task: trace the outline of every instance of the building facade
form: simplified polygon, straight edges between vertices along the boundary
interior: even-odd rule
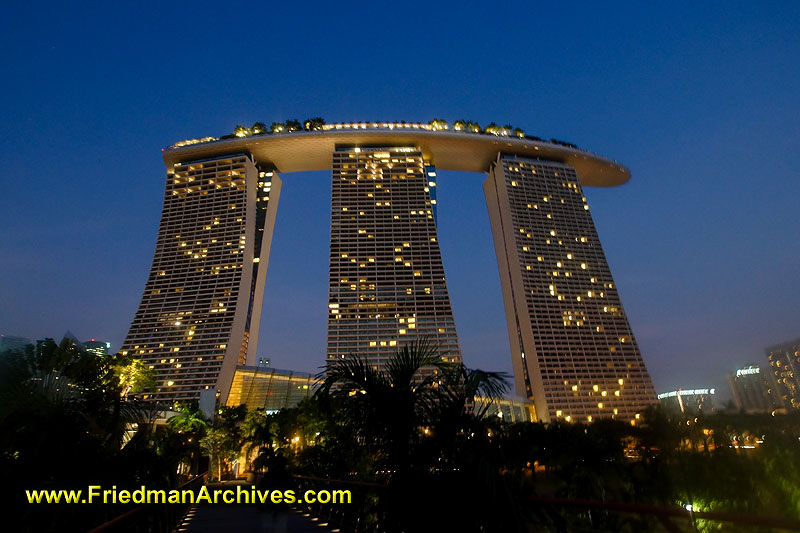
[[[276,173],[332,169],[331,240],[330,243],[327,362],[358,354],[378,370],[396,349],[423,336],[439,347],[446,361],[462,361],[436,230],[436,168],[488,173],[484,186],[497,253],[518,394],[540,420],[590,421],[601,416],[635,421],[646,406],[656,401],[654,390],[620,301],[581,187],[625,184],[631,173],[622,165],[567,143],[528,137],[505,129],[447,131],[447,124],[351,123],[326,125],[316,130],[268,134],[243,131],[228,137],[182,141],[162,153],[168,171],[154,258],[143,296],[121,351],[146,361],[157,373],[157,389],[150,397],[168,403],[208,398],[211,390],[223,405],[227,402],[233,386],[240,396],[248,368],[255,368],[260,312],[275,215],[282,183]],[[237,366],[241,371],[242,385],[234,385]]]
[[[787,409],[800,409],[800,338],[796,340],[767,348],[766,353],[769,364],[769,369],[776,385],[777,399],[780,407]]]
[[[333,153],[327,354],[328,362],[356,355],[367,360],[374,369],[382,370],[389,357],[401,346],[424,337],[439,349],[445,362],[461,362],[461,355],[438,240],[434,211],[435,169],[426,163],[419,147],[344,147]]]
[[[110,342],[104,341],[99,341],[95,339],[91,339],[82,343],[85,350],[99,356],[109,355],[111,346]]]
[[[768,413],[782,405],[778,400],[776,388],[770,373],[763,373],[758,365],[748,365],[726,375],[731,391],[732,399],[737,410],[748,413]]]
[[[533,399],[539,420],[591,421],[599,417],[612,417],[634,423],[640,413],[655,400],[655,392],[623,308],[575,169],[563,163],[500,154],[484,185],[495,244],[508,326],[517,395]]]
[[[310,374],[301,372],[271,368],[257,364],[250,366],[243,365],[236,368],[229,393],[226,400],[226,405],[233,407],[240,405],[246,405],[250,410],[257,409],[273,412],[286,408],[296,407],[301,401],[310,397],[322,382],[319,378]]]
[[[248,353],[255,354],[263,293],[276,209],[282,183],[270,167],[260,166],[245,152],[228,156],[178,162],[168,167],[162,214],[153,261],[142,299],[127,336],[121,348],[122,355],[132,354],[148,363],[156,372],[156,390],[151,398],[167,403],[196,400],[202,390],[215,389],[227,396],[236,365],[245,364]]]
[[[714,397],[716,393],[715,389],[712,388],[708,389],[680,389],[673,391],[658,394],[658,399],[662,407],[669,413],[695,416],[701,414],[711,414],[714,408]]]

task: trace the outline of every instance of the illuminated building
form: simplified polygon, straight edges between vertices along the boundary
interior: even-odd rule
[[[382,370],[387,359],[404,343],[424,337],[439,348],[446,362],[460,362],[461,358],[439,245],[434,215],[435,203],[430,191],[435,190],[436,169],[425,163],[421,150],[413,147],[380,147],[376,148],[340,148],[333,155],[330,265],[327,355],[329,362],[355,354],[366,359],[374,368]]]
[[[161,223],[158,232],[154,258],[141,302],[128,334],[121,348],[121,354],[132,354],[148,363],[156,372],[156,400],[171,402],[198,399],[201,390],[216,389],[227,395],[236,365],[245,363],[248,354],[256,354],[262,300],[275,214],[281,182],[271,168],[256,163],[246,152],[222,156],[183,159],[168,165]]]
[[[246,405],[250,410],[257,409],[272,413],[282,409],[296,407],[302,400],[310,398],[318,387],[322,385],[322,380],[316,376],[307,373],[269,368],[265,366],[240,366],[236,368],[226,405],[231,406]],[[474,410],[485,411],[486,417],[497,417],[506,422],[533,422],[535,418],[533,407],[529,402],[504,398],[494,399],[477,396],[474,399]]]
[[[436,169],[490,173],[485,186],[506,305],[518,395],[533,401],[540,420],[590,421],[595,417],[614,417],[635,422],[643,408],[655,401],[655,394],[619,298],[582,192],[584,186],[614,187],[630,180],[630,172],[620,164],[567,143],[524,136],[521,131],[498,127],[481,134],[474,123],[461,124],[450,132],[446,123],[359,123],[325,124],[308,131],[273,133],[242,130],[231,136],[183,141],[163,151],[168,171],[162,215],[152,266],[142,300],[121,351],[146,360],[157,372],[155,399],[170,401],[197,399],[202,391],[214,390],[223,405],[228,400],[237,367],[254,367],[266,266],[281,183],[276,173],[332,169],[332,196],[327,361],[357,353],[380,369],[387,356],[410,340],[425,336],[444,350],[449,361],[461,358],[436,230]]]
[[[655,401],[655,392],[624,310],[596,231],[577,171],[565,163],[501,154],[494,164],[484,185],[495,244],[511,345],[517,395],[533,399],[539,420],[589,421],[599,417],[611,417],[635,423],[637,415]]]
[[[730,373],[726,376],[730,387],[733,401],[739,411],[750,413],[762,413],[769,412],[776,408],[781,406],[778,400],[775,386],[770,373],[762,373],[760,366],[749,365],[735,371],[735,373]]]
[[[81,343],[86,351],[93,353],[99,356],[104,355],[108,355],[111,346],[110,342],[100,341],[95,340],[97,339],[91,339],[82,343]]]
[[[485,416],[490,417],[498,417],[503,421],[508,423],[523,422],[532,422],[536,421],[535,410],[531,401],[504,398],[496,399],[492,399],[476,396],[474,402],[476,411],[485,409]]]
[[[230,392],[227,397],[226,405],[230,406],[245,405],[250,409],[260,409],[272,412],[297,406],[302,400],[309,398],[320,384],[321,380],[310,374],[286,370],[280,370],[256,365],[254,366],[238,366],[235,371]]]
[[[710,414],[714,408],[713,399],[716,392],[714,388],[709,389],[680,389],[673,391],[658,394],[658,399],[661,405],[669,412],[690,415],[695,415],[703,413]]]
[[[800,409],[800,338],[796,340],[767,348],[766,353],[772,375],[775,382],[779,405],[787,409]]]

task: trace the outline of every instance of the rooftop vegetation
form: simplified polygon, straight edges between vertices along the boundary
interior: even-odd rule
[[[256,122],[250,127],[237,125],[232,133],[224,135],[219,138],[208,137],[201,139],[182,141],[171,146],[173,148],[231,138],[290,133],[300,131],[324,131],[336,129],[400,129],[407,128],[422,129],[428,131],[449,131],[488,135],[514,137],[536,141],[547,142],[575,149],[580,149],[577,145],[567,142],[552,138],[548,140],[536,136],[526,135],[523,129],[507,124],[502,126],[492,122],[484,127],[478,123],[470,120],[459,119],[451,123],[444,119],[435,118],[427,123],[385,122],[356,122],[352,123],[328,124],[320,117],[313,117],[301,122],[295,119],[291,119],[284,122],[273,122],[268,126],[263,122]]]

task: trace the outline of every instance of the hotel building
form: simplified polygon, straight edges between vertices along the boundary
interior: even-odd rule
[[[495,241],[518,396],[533,402],[538,420],[590,421],[603,416],[634,422],[656,397],[605,258],[583,192],[583,186],[617,187],[630,179],[630,172],[618,163],[559,141],[546,141],[504,128],[478,133],[436,122],[429,124],[387,123],[328,124],[311,131],[248,134],[184,141],[163,151],[168,171],[162,216],[153,263],[141,303],[121,351],[145,359],[157,372],[157,389],[151,397],[164,401],[196,400],[202,391],[214,389],[223,405],[228,401],[236,369],[256,368],[256,350],[265,276],[281,183],[276,174],[315,170],[331,170],[332,188],[327,363],[353,354],[365,358],[378,370],[396,349],[423,336],[439,346],[446,361],[460,362],[461,356],[441,256],[436,225],[436,169],[489,173],[484,187]],[[244,382],[235,382],[240,397]]]
[[[517,394],[533,399],[539,420],[590,421],[597,417],[614,417],[635,422],[636,416],[653,401],[655,392],[627,318],[599,240],[576,170],[564,163],[501,154],[493,165],[484,186],[495,243],[509,333]]]
[[[142,299],[121,350],[122,354],[134,354],[155,369],[157,382],[155,399],[165,402],[197,400],[201,390],[214,389],[227,392],[230,388],[235,367],[246,362],[248,353],[256,354],[262,300],[270,246],[281,182],[269,167],[259,166],[246,152],[227,156],[182,161],[168,166],[162,215],[153,261]]]
[[[782,407],[782,403],[778,398],[776,387],[771,373],[762,373],[761,367],[754,365],[748,365],[726,375],[734,404],[739,411],[749,413],[765,413],[770,412],[777,408]]]
[[[328,362],[354,355],[364,358],[376,369],[382,370],[387,360],[398,348],[411,341],[426,338],[440,349],[442,358],[448,362],[460,362],[461,358],[439,245],[434,213],[435,202],[430,193],[436,186],[435,168],[425,163],[423,153],[416,147],[339,148],[333,154],[329,300],[327,354]]]
[[[769,370],[776,385],[777,401],[779,406],[788,409],[800,409],[800,339],[767,348],[766,353],[769,364]]]

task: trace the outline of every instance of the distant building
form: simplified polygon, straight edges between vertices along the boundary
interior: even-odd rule
[[[777,395],[780,407],[800,409],[800,338],[780,345],[767,348],[766,353],[772,376],[775,382]]]
[[[10,335],[0,334],[0,353],[8,351],[13,352],[23,352],[26,346],[32,344],[31,340],[27,338],[14,336]]]
[[[70,341],[76,348],[80,350],[84,350],[85,348],[84,344],[78,340],[76,336],[69,330],[67,330],[62,339],[62,344],[66,340]]]
[[[226,402],[226,406],[246,405],[249,410],[262,409],[269,413],[278,411],[282,409],[295,407],[303,400],[311,397],[322,384],[320,377],[308,373],[270,368],[261,364],[257,366],[238,366],[235,371],[231,389]],[[517,398],[513,399],[504,398],[494,399],[476,396],[474,400],[474,408],[486,411],[485,416],[495,416],[506,422],[535,422],[535,407],[529,400]],[[208,396],[208,400],[213,403],[213,396]],[[201,394],[201,406],[203,397]]]
[[[770,412],[781,405],[772,379],[770,374],[762,372],[760,367],[756,365],[749,365],[727,375],[728,382],[730,387],[733,401],[739,411],[750,413],[761,413]]]
[[[235,370],[230,391],[225,404],[229,406],[247,405],[248,409],[262,409],[268,412],[274,412],[284,408],[296,407],[302,400],[310,397],[321,383],[320,379],[311,374],[287,370],[280,370],[260,365],[256,366],[248,366],[240,365]]]
[[[716,392],[714,388],[705,389],[680,389],[673,391],[658,394],[658,399],[661,405],[669,412],[676,413],[691,414],[695,415],[704,413],[709,415],[713,410],[713,398]]]
[[[89,341],[85,341],[82,343],[84,347],[85,351],[93,353],[99,356],[102,355],[109,355],[111,343],[104,341],[98,341],[95,339],[90,339]]]
[[[487,417],[495,416],[501,419],[502,421],[511,423],[516,422],[536,422],[534,403],[529,400],[521,398],[508,399],[510,398],[491,399],[484,397],[476,396],[474,402],[476,410],[485,408]]]

